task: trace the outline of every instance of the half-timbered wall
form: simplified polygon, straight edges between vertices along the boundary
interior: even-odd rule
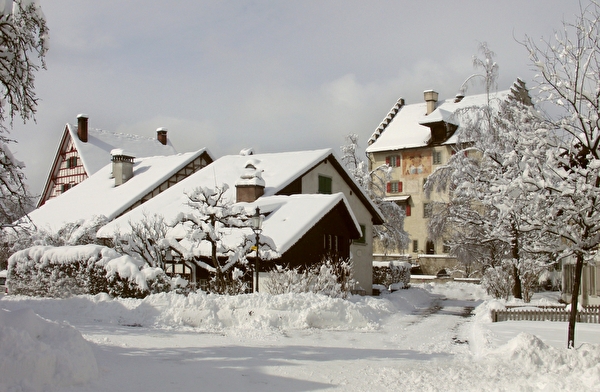
[[[51,183],[51,188],[48,199],[58,196],[67,191],[74,186],[80,183],[88,177],[86,173],[78,153],[72,140],[69,139],[65,148],[61,151],[57,167],[58,169],[52,174]]]
[[[206,166],[213,161],[204,153],[198,157],[161,184],[157,186],[154,190],[145,195],[121,214],[119,216],[124,214],[130,211],[149,200],[170,187]]]

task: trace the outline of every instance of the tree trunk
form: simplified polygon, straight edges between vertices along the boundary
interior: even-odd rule
[[[578,301],[578,297],[580,289],[583,266],[583,254],[577,254],[576,259],[575,270],[575,274],[571,296],[571,308],[569,316],[568,335],[568,348],[574,348],[575,336],[575,327],[577,315]]]
[[[513,261],[513,272],[514,283],[512,292],[514,298],[518,299],[522,299],[522,288],[521,281],[518,268],[519,258],[519,244],[518,231],[514,224],[513,224],[512,228],[513,232],[513,237],[511,243],[511,253]]]

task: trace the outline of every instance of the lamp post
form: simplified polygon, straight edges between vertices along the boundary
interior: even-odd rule
[[[259,246],[259,240],[262,229],[263,216],[260,213],[259,207],[256,207],[255,212],[251,219],[251,226],[255,236],[256,255],[255,266],[256,280],[254,286],[254,278],[253,279],[253,283],[254,287],[252,292],[258,292],[259,288],[259,267],[260,263]]]

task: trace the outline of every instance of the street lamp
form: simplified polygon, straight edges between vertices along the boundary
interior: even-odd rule
[[[260,260],[259,253],[259,242],[260,234],[262,231],[262,227],[263,217],[260,213],[259,207],[256,207],[255,212],[251,219],[251,226],[253,231],[255,235],[256,257],[255,265],[256,281],[254,287],[253,292],[258,292],[259,288],[259,264]],[[254,285],[254,278],[253,283]]]

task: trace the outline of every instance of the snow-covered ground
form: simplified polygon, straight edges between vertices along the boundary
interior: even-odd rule
[[[105,295],[76,297],[64,300],[9,296],[0,298],[0,391],[245,391],[298,391],[321,390],[359,391],[516,390],[580,391],[600,389],[600,325],[578,324],[576,332],[577,350],[566,350],[567,323],[547,322],[512,322],[490,323],[489,307],[494,305],[477,285],[450,283],[442,285],[422,284],[381,297],[352,297],[349,301],[310,294],[280,295],[253,294],[230,297],[196,294],[186,297],[170,294],[154,295],[143,300],[112,299]],[[557,296],[537,297],[535,301],[550,304]]]

